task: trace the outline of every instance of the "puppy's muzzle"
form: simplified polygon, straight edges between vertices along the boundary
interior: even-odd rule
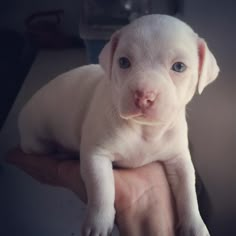
[[[157,92],[151,91],[149,91],[135,90],[133,95],[134,101],[135,106],[139,109],[142,110],[146,110],[152,107],[156,100],[158,95]]]

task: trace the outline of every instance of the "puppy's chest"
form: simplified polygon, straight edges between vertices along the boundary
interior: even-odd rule
[[[142,138],[137,137],[131,141],[131,139],[129,140],[118,140],[114,144],[112,148],[112,153],[114,160],[113,162],[114,166],[130,168],[133,168],[145,165],[146,164],[153,162],[153,161],[164,160],[170,155],[171,155],[171,149],[168,143],[165,142],[165,140],[155,140],[147,141],[142,139]]]

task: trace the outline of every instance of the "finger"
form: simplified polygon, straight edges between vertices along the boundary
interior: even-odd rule
[[[21,156],[23,152],[22,152],[20,148],[16,147],[17,148],[12,149],[7,153],[6,157],[5,161],[6,159],[6,162],[13,164],[18,162],[19,160],[20,162],[20,158],[17,158]]]
[[[36,168],[41,169],[44,164],[50,162],[48,157],[47,156],[31,154],[26,154],[18,148],[14,148],[16,149],[11,150],[7,155],[6,161],[11,164],[15,165],[19,167],[29,168],[29,169],[33,168],[38,169]],[[46,165],[45,167],[47,167]]]
[[[12,150],[8,153],[6,161],[9,163],[14,165],[18,167],[34,178],[43,183],[54,185],[61,185],[61,181],[58,175],[58,169],[59,161],[54,159],[48,155],[40,155],[26,154],[23,152],[18,148]]]
[[[61,180],[62,186],[63,186],[70,189],[71,190],[76,194],[77,194],[82,201],[85,202],[87,201],[86,192],[84,183],[80,174],[80,162],[77,160],[65,160],[67,161],[62,161],[58,164],[58,168],[57,171],[58,175]]]
[[[55,186],[59,186],[67,188],[71,190],[79,196],[82,201],[86,201],[86,193],[84,185],[80,175],[80,166],[78,160],[57,160],[57,154],[45,155],[26,154],[19,149],[20,148],[15,148],[8,153],[7,159],[6,159],[8,163],[15,165],[41,183]]]

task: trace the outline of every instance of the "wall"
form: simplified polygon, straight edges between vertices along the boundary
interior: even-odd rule
[[[236,35],[236,30],[235,26],[236,18],[235,9],[236,11],[236,5],[234,1],[211,1],[197,0],[199,1],[186,0],[184,7],[184,18],[200,35],[206,39],[210,48],[217,59],[221,71],[217,80],[205,90],[201,96],[196,96],[188,110],[188,117],[190,128],[190,138],[194,147],[194,158],[196,165],[206,184],[213,204],[214,211],[212,228],[214,233],[211,235],[236,235],[236,228],[234,224],[236,213],[236,188],[235,184],[236,174],[235,170],[236,164],[236,147],[235,143],[236,139],[236,108],[235,104],[236,100],[236,93],[235,67],[236,49],[235,45]]]

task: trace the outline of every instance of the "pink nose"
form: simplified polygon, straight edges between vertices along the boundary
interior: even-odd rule
[[[136,106],[137,107],[141,109],[146,109],[150,108],[153,104],[157,96],[157,94],[153,91],[149,91],[145,92],[138,90],[137,89],[134,93],[134,102]]]

